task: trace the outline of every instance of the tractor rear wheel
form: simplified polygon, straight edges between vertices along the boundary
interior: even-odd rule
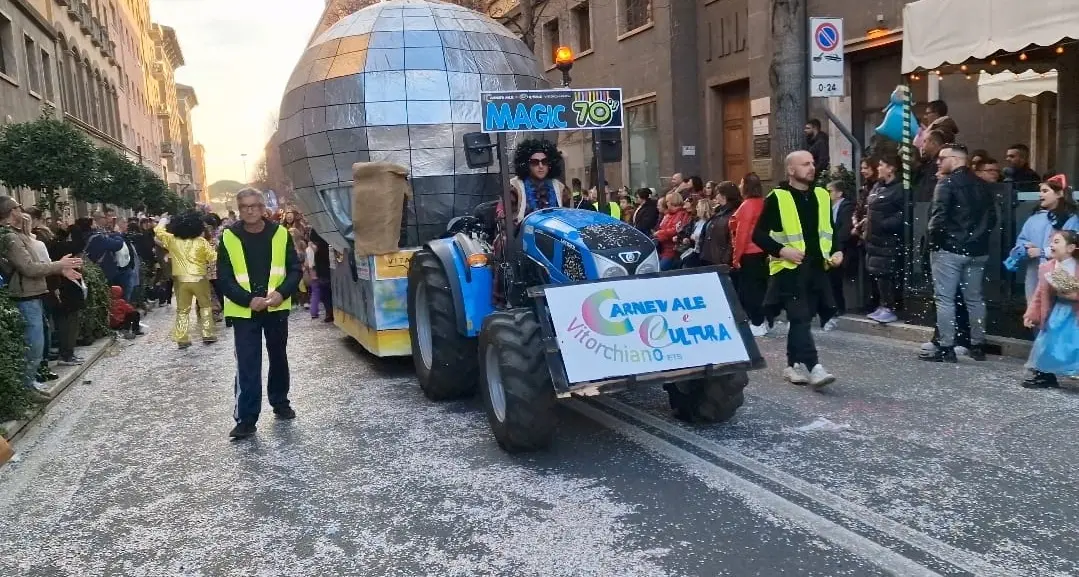
[[[511,453],[531,451],[545,448],[550,445],[558,422],[555,410],[556,398],[545,356],[540,327],[533,310],[521,308],[494,312],[485,319],[479,338],[479,354],[481,381],[481,393],[490,425],[497,441],[502,448]]]
[[[476,340],[461,334],[457,328],[454,303],[447,274],[441,262],[431,250],[424,248],[415,253],[410,264],[408,279],[408,312],[412,354],[420,387],[428,398],[437,401],[463,397],[474,393],[478,378],[478,367],[476,353]]]
[[[698,421],[711,423],[727,421],[732,418],[744,402],[743,390],[748,383],[748,374],[744,371],[719,376],[665,384],[664,388],[668,392],[670,405],[676,418],[690,422]]]

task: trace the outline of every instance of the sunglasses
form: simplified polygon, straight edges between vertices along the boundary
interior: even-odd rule
[[[549,160],[545,158],[532,158],[528,160],[530,166],[549,166]]]

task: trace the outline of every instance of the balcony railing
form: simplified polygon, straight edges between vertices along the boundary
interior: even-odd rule
[[[157,103],[154,108],[155,114],[159,117],[168,118],[171,114],[171,110],[169,106],[164,103]]]
[[[83,19],[83,4],[77,0],[72,0],[67,7],[67,14],[72,21],[79,22]]]
[[[170,141],[163,141],[161,145],[161,156],[166,157],[170,157],[174,156],[175,152],[173,143]]]

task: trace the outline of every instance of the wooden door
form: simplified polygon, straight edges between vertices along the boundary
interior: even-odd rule
[[[749,171],[750,163],[748,144],[748,135],[751,129],[751,123],[749,107],[749,86],[747,81],[725,86],[721,91],[722,113],[722,174],[719,178],[737,183]]]

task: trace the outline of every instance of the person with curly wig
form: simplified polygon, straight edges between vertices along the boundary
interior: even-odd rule
[[[564,165],[562,155],[553,143],[537,139],[526,139],[517,146],[514,155],[515,177],[511,179],[510,184],[515,194],[514,206],[510,207],[516,223],[520,223],[527,214],[541,209],[561,206],[561,200],[565,186],[561,181]]]
[[[180,215],[170,222],[168,215],[163,216],[155,230],[156,241],[171,255],[174,286],[177,302],[177,311],[173,334],[174,339],[180,349],[185,349],[191,346],[189,335],[189,318],[193,298],[197,304],[197,314],[201,327],[202,339],[205,344],[216,342],[215,327],[208,269],[208,264],[216,260],[216,253],[204,235],[205,230],[202,213],[192,210]]]

